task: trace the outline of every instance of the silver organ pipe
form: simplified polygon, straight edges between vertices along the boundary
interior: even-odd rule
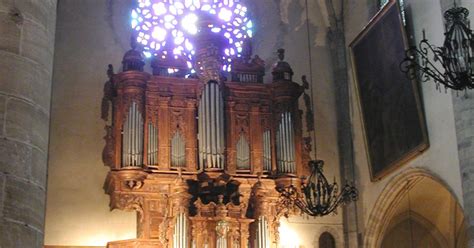
[[[199,142],[199,160],[201,168],[207,168],[224,169],[224,129],[223,125],[224,111],[224,102],[218,84],[214,82],[210,82],[205,85],[199,105],[198,114],[199,112],[199,126],[198,128],[199,132],[198,136]]]
[[[249,145],[243,134],[241,134],[239,140],[237,144],[237,157],[236,155],[237,162],[237,169],[242,170],[249,170],[250,168],[250,154]]]
[[[210,124],[210,144],[209,142],[211,154],[217,154],[217,142],[216,137],[217,119],[213,119],[212,116],[216,116],[216,108],[217,102],[216,95],[216,91],[214,87],[211,87],[210,94],[210,117],[211,115]],[[212,163],[214,166],[216,164],[216,160],[217,160],[216,156],[211,155]],[[213,142],[214,143],[216,144],[214,146]]]
[[[222,220],[218,222],[216,226],[217,240],[216,244],[217,242],[216,248],[227,248],[227,239],[229,228],[228,223],[225,221]]]
[[[157,129],[152,123],[148,123],[148,138],[147,157],[148,165],[156,165],[158,161],[158,153],[157,138],[158,132],[157,134]]]
[[[173,242],[173,248],[189,248],[187,247],[188,239],[188,231],[187,233],[188,227],[188,221],[185,213],[179,213],[176,217],[174,229]]]
[[[263,160],[264,168],[262,168],[266,171],[271,171],[271,165],[272,161],[271,152],[271,135],[270,130],[266,130],[263,135]]]
[[[278,127],[277,134],[277,159],[278,171],[282,173],[296,173],[295,158],[294,130],[292,118],[290,112],[285,112],[281,114],[281,120]]]
[[[270,246],[270,241],[268,225],[268,221],[267,221],[265,216],[260,216],[257,221],[257,227],[256,248],[269,248]]]
[[[287,123],[286,114],[285,114],[281,117],[283,118],[282,123],[282,132],[281,130],[282,138],[283,155],[284,167],[283,165],[283,170],[284,172],[288,172],[289,162],[288,157],[288,140],[287,133],[288,135]]]
[[[185,165],[185,142],[183,137],[179,131],[177,131],[173,137],[171,143],[171,166],[174,167],[184,167]]]
[[[226,237],[219,237],[217,240],[217,246],[215,247],[220,248],[227,248],[227,241]]]
[[[289,128],[289,140],[290,162],[290,170],[292,173],[296,173],[296,161],[295,144],[295,140],[294,135],[295,137],[294,128],[294,123],[292,117],[293,116],[289,113],[288,112],[288,116],[289,122],[288,120]]]
[[[125,120],[123,127],[123,134],[122,157],[122,167],[137,167],[142,166],[143,160],[143,119],[141,114],[136,103],[132,102]]]

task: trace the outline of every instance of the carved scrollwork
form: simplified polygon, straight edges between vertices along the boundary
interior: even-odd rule
[[[140,222],[142,223],[144,219],[144,215],[143,204],[144,200],[142,196],[140,196],[132,194],[116,194],[111,197],[111,199],[110,206],[111,210],[117,209],[127,211],[137,211],[140,217]]]
[[[102,152],[102,158],[104,165],[108,166],[112,168],[114,164],[115,148],[115,138],[113,132],[113,127],[108,125],[106,126],[105,127],[106,135],[104,136],[105,144],[105,145]]]
[[[143,181],[139,180],[135,180],[131,179],[133,180],[125,180],[125,183],[126,187],[127,187],[132,190],[136,190],[142,188],[143,184],[144,184]]]
[[[107,73],[109,80],[104,84],[103,95],[101,106],[101,118],[106,121],[108,121],[109,117],[110,104],[113,102],[114,89],[113,88],[113,74],[114,74],[113,70],[113,66],[109,63]]]
[[[146,110],[147,114],[146,114],[148,121],[153,122],[151,123],[156,123],[157,121],[158,115],[158,111],[159,109],[157,105],[148,105],[147,103]]]
[[[248,114],[237,114],[235,120],[236,133],[237,137],[235,139],[237,144],[239,137],[238,139],[238,135],[243,134],[245,138],[249,141],[249,118]]]
[[[171,138],[176,132],[180,131],[183,135],[186,131],[186,123],[184,120],[184,111],[182,110],[172,110],[170,111],[171,115],[170,125],[171,127]]]
[[[164,217],[159,227],[159,234],[158,238],[159,240],[163,245],[163,247],[168,247],[168,243],[169,241],[167,237],[167,231],[169,228],[169,223],[170,219],[168,209],[166,206],[165,210]]]

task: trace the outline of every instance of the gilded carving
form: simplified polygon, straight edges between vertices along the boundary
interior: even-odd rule
[[[170,137],[171,139],[175,132],[179,131],[182,133],[186,133],[186,123],[184,120],[184,110],[180,109],[172,109],[171,111],[170,109],[171,117],[170,123],[171,129],[171,135]]]
[[[139,216],[140,223],[143,223],[144,218],[143,201],[143,197],[141,196],[136,195],[132,194],[114,194],[111,199],[110,206],[111,210],[116,209],[118,209],[126,211],[134,211],[138,212]]]
[[[101,107],[101,118],[106,121],[108,121],[109,117],[110,106],[113,102],[114,91],[113,90],[113,73],[114,75],[113,68],[113,67],[110,63],[108,66],[107,75],[109,79],[104,85],[102,102]]]
[[[169,241],[167,237],[168,237],[168,231],[167,231],[169,228],[169,215],[168,208],[165,208],[164,211],[164,216],[161,223],[159,227],[159,234],[158,238],[163,245],[164,247],[168,247],[168,243]]]
[[[126,187],[127,187],[132,190],[136,190],[142,188],[143,184],[143,181],[139,180],[136,180],[133,179],[129,180],[125,180],[125,183]]]
[[[105,165],[110,167],[113,168],[114,164],[114,158],[115,152],[114,154],[115,144],[115,140],[113,132],[113,127],[108,125],[106,127],[105,125],[106,135],[104,136],[105,144],[102,154],[102,159]]]
[[[248,248],[250,224],[261,215],[267,217],[272,234],[272,242],[277,245],[279,217],[296,213],[289,203],[279,201],[275,186],[277,180],[269,175],[262,176],[263,152],[263,132],[271,129],[272,166],[276,167],[275,142],[275,131],[280,121],[281,113],[290,111],[295,120],[295,151],[298,165],[297,172],[301,173],[301,161],[306,161],[310,145],[302,139],[301,114],[298,110],[297,101],[302,92],[302,87],[293,82],[266,84],[248,81],[253,80],[255,75],[262,76],[263,61],[256,56],[252,61],[250,55],[240,61],[240,74],[247,74],[246,82],[227,82],[220,74],[222,67],[220,57],[215,57],[220,53],[219,44],[205,39],[197,42],[196,61],[198,79],[158,76],[139,71],[131,71],[116,74],[109,68],[109,80],[104,87],[101,117],[105,120],[114,119],[110,126],[106,126],[105,145],[102,154],[104,163],[111,167],[105,186],[106,193],[110,195],[110,208],[130,211],[137,211],[139,216],[138,229],[141,240],[148,240],[158,247],[168,248],[173,245],[174,220],[181,212],[187,215],[190,222],[190,240],[198,248],[203,248],[206,243],[211,248],[215,248],[216,237],[228,236],[227,241],[241,248]],[[225,113],[225,158],[228,162],[224,171],[199,168],[196,161],[199,143],[197,110],[203,86],[211,80],[218,82],[224,99]],[[152,122],[159,130],[158,138],[150,141],[145,135],[143,142],[145,161],[150,147],[158,147],[158,163],[156,167],[135,167],[121,168],[122,152],[122,125],[127,115],[132,102],[136,103],[147,125]],[[186,158],[186,172],[180,172],[170,168],[171,148],[171,140],[176,131],[180,131],[185,140]],[[236,170],[236,145],[241,134],[245,136],[249,145],[252,168],[244,173]],[[136,247],[143,243],[133,240],[128,247]],[[113,119],[109,117],[110,103],[112,103]],[[148,126],[144,126],[144,133],[148,132]],[[158,142],[152,146],[148,146],[150,142]],[[194,173],[200,169],[200,174]]]

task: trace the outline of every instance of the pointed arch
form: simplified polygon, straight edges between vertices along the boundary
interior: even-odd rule
[[[451,196],[457,203],[459,205],[458,201],[450,188],[443,181],[426,169],[418,168],[411,168],[404,171],[390,180],[384,188],[375,203],[366,225],[364,237],[363,247],[372,248],[380,247],[382,241],[389,227],[396,215],[396,211],[398,208],[400,203],[404,198],[407,191],[411,189],[424,180],[430,180],[436,183],[441,187],[448,191]]]

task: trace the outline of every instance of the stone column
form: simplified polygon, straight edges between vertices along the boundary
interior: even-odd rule
[[[458,150],[460,168],[463,193],[464,212],[466,219],[466,224],[469,243],[468,247],[474,247],[474,142],[473,138],[474,132],[474,92],[468,90],[467,92],[453,93],[453,102]]]
[[[56,14],[56,0],[0,0],[0,247],[43,247],[43,236],[45,208],[50,109],[52,71]]]
[[[474,247],[474,138],[474,93],[471,89],[464,92],[453,92],[452,95],[455,121],[458,149],[458,153],[460,168],[463,193],[463,200],[464,214],[466,218],[466,225],[468,237],[468,247]],[[474,2],[466,0],[457,1],[458,6],[464,7],[472,11],[474,6]],[[441,0],[442,11],[445,11],[453,6],[453,3],[447,0]],[[471,12],[469,16],[471,21],[471,29],[473,28],[472,24],[474,21],[473,13]]]

